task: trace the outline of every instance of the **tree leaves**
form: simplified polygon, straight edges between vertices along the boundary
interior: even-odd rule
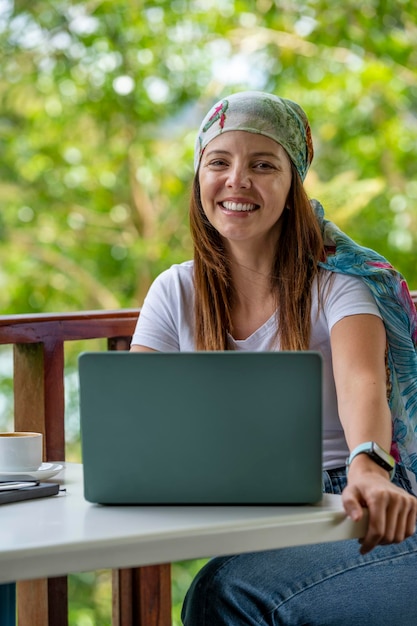
[[[194,136],[204,111],[219,97],[240,89],[266,89],[298,101],[310,116],[316,153],[308,183],[308,193],[325,201],[326,213],[361,242],[374,246],[399,267],[414,288],[417,284],[415,265],[417,153],[416,19],[413,1],[349,1],[301,0],[291,3],[279,0],[237,1],[161,0],[116,3],[105,0],[12,2],[4,0],[0,8],[0,43],[3,52],[0,73],[0,197],[2,201],[0,224],[0,255],[3,313],[13,313],[140,305],[153,277],[172,263],[191,257],[187,214]],[[403,198],[400,212],[397,197]]]

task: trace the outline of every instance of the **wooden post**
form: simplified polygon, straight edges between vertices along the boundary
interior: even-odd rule
[[[16,344],[14,348],[14,378],[15,430],[29,430],[42,433],[44,437],[44,459],[48,461],[65,460],[64,408],[63,355],[63,342],[52,342],[47,345],[42,343],[24,344]],[[17,582],[17,613],[19,626],[68,626],[68,598],[66,577],[53,578]]]
[[[43,347],[43,343],[35,343],[31,344],[16,344],[14,347],[14,425],[16,431],[31,431],[45,433],[44,372]],[[43,458],[45,458],[45,440],[44,443],[44,449]]]
[[[62,341],[50,341],[46,343],[16,344],[14,348],[14,402],[15,430],[31,430],[42,433],[44,438],[44,461],[65,461],[65,439],[64,416],[65,409],[64,390],[64,349]]]
[[[113,626],[171,626],[172,622],[171,613],[171,572],[169,563],[163,565],[147,566],[134,569],[122,569],[113,571],[113,617],[112,622]]]

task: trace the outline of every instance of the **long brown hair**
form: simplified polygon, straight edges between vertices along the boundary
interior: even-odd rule
[[[313,279],[319,274],[318,261],[324,259],[324,247],[320,228],[300,178],[292,162],[292,181],[287,200],[287,207],[281,217],[282,227],[271,272],[271,289],[275,296],[278,310],[277,331],[281,349],[286,350],[306,350],[309,346],[311,327],[311,290]],[[197,350],[228,350],[227,332],[232,328],[231,314],[234,298],[234,290],[231,279],[230,264],[220,235],[207,219],[201,203],[198,172],[194,179],[190,208],[190,225],[194,246],[195,332],[195,346]]]

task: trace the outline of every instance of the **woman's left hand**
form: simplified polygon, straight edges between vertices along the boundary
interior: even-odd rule
[[[348,516],[356,522],[363,518],[363,507],[368,508],[368,524],[365,536],[361,541],[360,553],[365,554],[378,545],[382,545],[400,542],[414,533],[416,529],[417,503],[417,498],[389,481],[387,472],[376,466],[372,468],[366,468],[352,464],[348,478],[348,484],[342,494],[343,505]]]

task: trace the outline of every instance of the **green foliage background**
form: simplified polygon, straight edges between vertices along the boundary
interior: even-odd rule
[[[417,289],[416,252],[417,222],[417,0],[168,0],[30,0],[0,0],[0,297],[2,314],[62,311],[139,306],[153,278],[171,264],[191,257],[187,212],[195,132],[206,109],[221,96],[242,89],[262,89],[293,99],[303,106],[311,120],[316,156],[306,183],[309,194],[323,201],[327,215],[361,243],[379,249],[406,277],[412,289]],[[108,624],[107,609],[101,609],[99,574],[93,585],[88,574],[73,579],[72,625]],[[176,596],[175,623],[179,623],[178,607],[194,565],[178,565],[174,576]],[[1,382],[2,393],[8,394],[10,381]]]
[[[82,2],[67,0],[1,0],[0,135],[0,282],[3,313],[40,312],[140,305],[153,277],[170,264],[190,257],[187,210],[194,137],[201,115],[213,101],[231,91],[250,88],[269,90],[300,102],[310,117],[317,154],[307,184],[309,192],[324,201],[327,214],[363,243],[377,247],[404,272],[412,287],[416,287],[415,256],[417,180],[417,95],[416,2],[411,0],[325,1],[163,0],[145,1],[89,0]]]

